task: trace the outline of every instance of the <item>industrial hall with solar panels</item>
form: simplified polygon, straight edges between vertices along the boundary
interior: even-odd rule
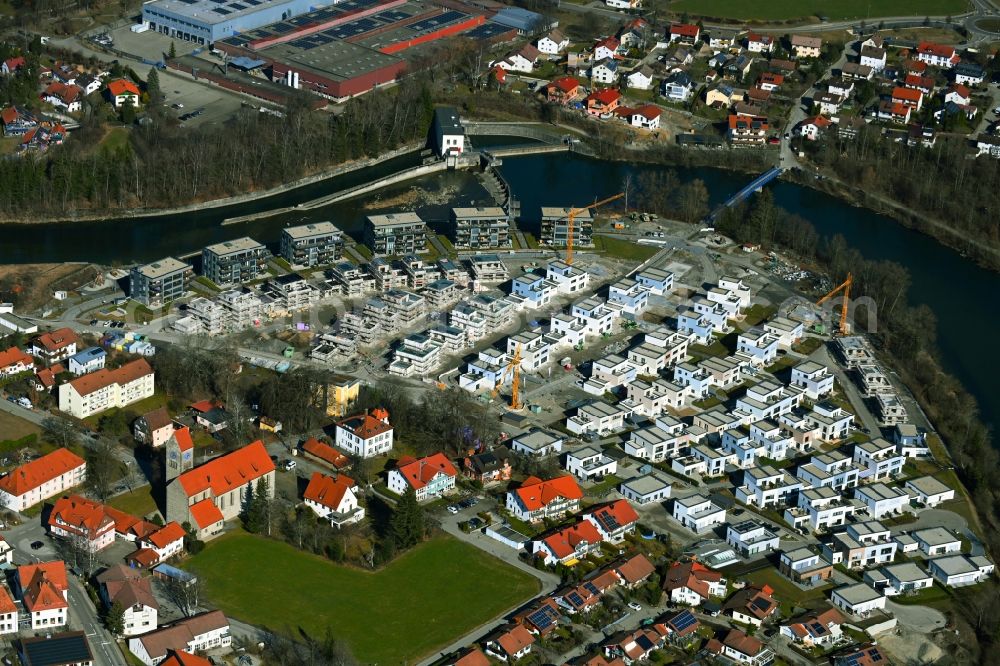
[[[482,5],[451,0],[353,0],[317,6],[314,0],[154,0],[143,5],[143,19],[153,31],[187,41],[208,45],[230,57],[236,67],[256,69],[279,85],[308,90],[336,102],[398,80],[419,57],[448,37],[458,37],[490,44],[511,41],[524,31],[525,21],[544,21],[542,16],[529,12],[513,13],[508,9],[486,9]]]

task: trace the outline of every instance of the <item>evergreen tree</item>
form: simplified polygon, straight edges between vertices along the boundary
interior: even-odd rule
[[[241,519],[244,527],[248,532],[256,533],[260,531],[259,514],[257,510],[257,504],[255,489],[253,484],[248,484],[244,496],[244,501],[241,514]]]
[[[424,510],[418,503],[415,491],[410,486],[395,507],[390,524],[390,535],[397,551],[402,551],[420,543],[424,539],[425,529]]]
[[[270,487],[267,477],[261,477],[258,481],[256,486],[255,497],[256,504],[255,509],[256,516],[259,527],[258,531],[262,532],[270,536],[271,532],[273,503],[270,496]]]
[[[136,114],[136,110],[132,103],[132,97],[127,98],[122,107],[121,115],[122,123],[125,125],[131,125],[135,122]]]
[[[175,42],[171,41],[168,52],[168,59],[172,59],[176,58],[176,49]]]
[[[124,632],[124,609],[120,602],[115,601],[108,611],[105,617],[105,624],[107,629],[115,636],[121,636]]]
[[[162,93],[157,68],[153,66],[150,70],[146,83],[146,92],[148,93],[151,103],[156,104],[162,100]]]

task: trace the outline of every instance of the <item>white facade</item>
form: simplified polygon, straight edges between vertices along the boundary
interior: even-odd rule
[[[335,434],[335,445],[339,448],[359,457],[366,458],[387,454],[393,447],[393,431],[391,427],[385,428],[369,423],[371,421],[382,422],[367,414],[347,419],[337,424]]]
[[[951,555],[934,559],[928,562],[930,572],[942,585],[957,587],[976,584],[988,578],[994,572],[995,566],[989,559],[984,556]]]
[[[697,533],[701,533],[726,522],[726,511],[712,502],[708,497],[701,495],[695,495],[674,500],[672,516],[685,527]]]
[[[864,617],[876,610],[881,610],[885,609],[886,597],[882,594],[863,582],[839,588],[833,591],[831,598],[832,604],[850,614]]]
[[[596,447],[585,447],[569,453],[566,455],[565,469],[581,480],[588,481],[598,479],[610,474],[614,474],[617,470],[617,461],[609,457]]]
[[[145,360],[136,360],[115,370],[99,370],[69,382],[60,385],[58,389],[59,410],[81,419],[115,407],[122,407],[152,396],[154,392],[154,373]]]

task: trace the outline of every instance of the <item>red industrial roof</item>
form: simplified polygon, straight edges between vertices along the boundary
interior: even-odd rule
[[[338,469],[346,467],[350,464],[350,458],[343,453],[339,451],[327,444],[315,438],[310,438],[302,444],[302,449],[307,453],[328,463]]]
[[[700,31],[699,27],[695,24],[674,23],[670,27],[670,35],[678,35],[688,37],[697,38]]]

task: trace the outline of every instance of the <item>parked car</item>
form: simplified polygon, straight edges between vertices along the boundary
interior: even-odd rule
[[[290,471],[294,469],[297,465],[296,461],[290,459],[285,461],[284,466],[285,471]]]
[[[633,601],[628,603],[628,607],[633,610],[638,612],[642,610],[642,606],[637,602]]]
[[[30,548],[33,550],[37,550],[43,547],[43,545],[44,545],[42,541],[35,541],[30,544]]]
[[[448,505],[447,507],[447,511],[452,514],[457,514],[459,511],[458,507],[454,505]]]

